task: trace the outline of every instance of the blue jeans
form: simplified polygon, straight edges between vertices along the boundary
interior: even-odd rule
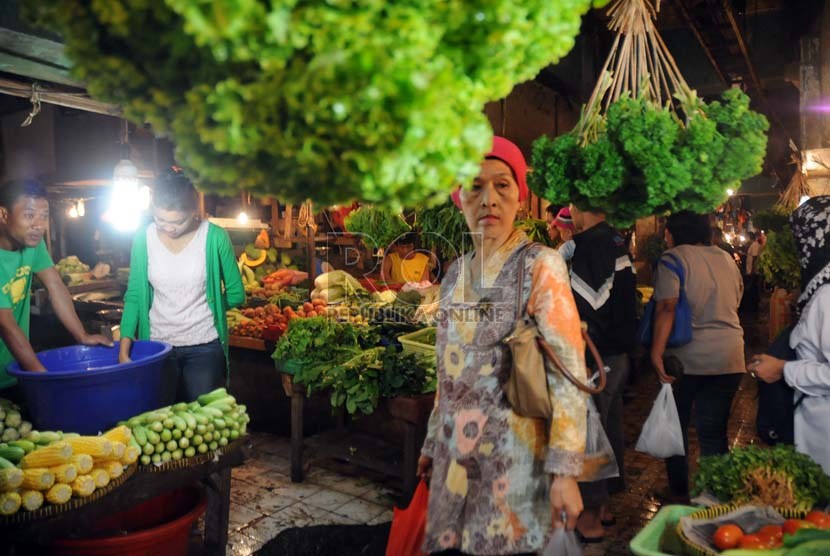
[[[670,491],[674,494],[687,495],[689,491],[688,440],[688,426],[690,421],[692,406],[695,405],[696,429],[701,456],[715,455],[727,453],[728,447],[727,428],[732,402],[743,377],[743,373],[719,375],[684,375],[674,388],[674,395],[680,419],[686,456],[675,456],[665,459]]]
[[[175,347],[165,362],[164,372],[169,390],[175,392],[175,396],[170,396],[177,402],[190,402],[194,400],[200,395],[225,385],[227,369],[224,351],[218,339],[208,343],[191,346]]]

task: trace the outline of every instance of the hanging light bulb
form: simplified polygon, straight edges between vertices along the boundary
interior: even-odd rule
[[[732,197],[735,193],[734,189],[730,188],[728,188],[726,192],[729,197]]]
[[[78,218],[79,214],[76,206],[72,205],[68,210],[67,214],[69,218],[75,219]]]
[[[85,216],[85,204],[83,200],[82,199],[77,202],[76,206],[76,210],[79,217],[81,217]]]
[[[237,222],[242,225],[246,225],[249,221],[249,217],[245,211],[241,211],[237,216]]]

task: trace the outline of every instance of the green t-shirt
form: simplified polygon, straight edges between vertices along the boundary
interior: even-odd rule
[[[33,275],[54,265],[43,240],[34,248],[25,248],[19,251],[0,250],[0,309],[12,309],[15,320],[28,339],[29,336],[30,314],[30,295],[31,283]],[[4,342],[0,339],[0,389],[16,384],[16,379],[6,374],[6,367],[15,359]]]

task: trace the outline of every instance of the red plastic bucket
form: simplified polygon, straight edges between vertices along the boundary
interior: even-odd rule
[[[154,498],[121,513],[103,518],[84,539],[65,539],[54,541],[48,549],[48,554],[54,556],[177,556],[187,554],[191,529],[195,521],[204,513],[207,502],[204,492],[198,487],[187,487]]]

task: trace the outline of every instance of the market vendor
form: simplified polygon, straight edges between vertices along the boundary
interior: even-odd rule
[[[6,365],[16,360],[22,369],[32,371],[46,371],[29,342],[31,275],[36,274],[47,290],[54,311],[62,323],[78,343],[86,345],[113,345],[105,336],[87,334],[75,310],[71,296],[54,265],[44,242],[44,236],[49,222],[49,206],[45,187],[35,180],[15,180],[4,183],[0,191],[0,271],[4,285],[0,297],[0,388],[15,386],[16,380],[6,373]],[[9,396],[3,391],[4,398]]]
[[[397,238],[385,256],[382,264],[381,275],[384,282],[396,284],[413,283],[431,280],[430,257],[423,252],[415,250],[417,237],[415,233],[409,232]]]
[[[158,180],[153,191],[152,213],[154,222],[138,232],[133,241],[129,280],[121,326],[120,362],[128,362],[133,339],[164,341],[174,347],[166,363],[167,378],[176,383],[176,401],[191,401],[200,395],[225,385],[228,374],[228,339],[227,310],[242,304],[245,299],[244,289],[231,242],[225,230],[200,218],[198,212],[198,193],[179,169],[175,168]]]

